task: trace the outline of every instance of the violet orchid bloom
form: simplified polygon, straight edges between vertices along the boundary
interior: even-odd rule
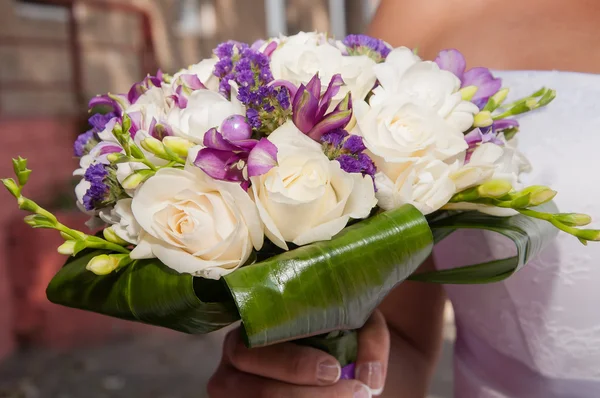
[[[457,76],[461,82],[461,87],[476,86],[478,90],[470,101],[477,105],[482,110],[490,97],[499,91],[502,85],[501,79],[494,77],[488,68],[481,67],[477,67],[466,70],[466,62],[464,56],[457,49],[448,49],[440,52],[435,60],[436,64],[442,69],[450,72]]]
[[[242,115],[232,115],[224,120],[219,130],[213,128],[205,133],[203,143],[205,147],[199,151],[194,163],[198,167],[211,177],[219,180],[241,182],[243,188],[247,189],[249,185],[248,178],[263,174],[267,172],[276,165],[277,147],[265,138],[260,140],[252,139],[252,128]],[[247,173],[243,173],[247,165]]]
[[[93,108],[98,107],[106,107],[112,110],[110,111],[115,113],[121,115],[122,113],[130,104],[127,98],[127,95],[119,94],[106,94],[104,95],[99,95],[91,99],[88,104],[88,109],[92,110]]]
[[[298,89],[293,98],[292,107],[293,114],[292,119],[298,129],[316,141],[320,141],[321,137],[326,133],[330,131],[345,127],[351,119],[352,115],[352,106],[350,93],[340,102],[332,112],[326,114],[333,98],[339,91],[340,87],[344,84],[341,75],[337,74],[333,76],[325,93],[321,97],[321,81],[317,73],[306,86],[302,84]]]
[[[513,119],[502,119],[498,120],[495,120],[492,125],[492,129],[496,132],[498,132],[509,129],[517,128],[519,127],[519,123],[517,120]]]

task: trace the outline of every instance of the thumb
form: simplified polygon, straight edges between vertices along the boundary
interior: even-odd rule
[[[360,381],[369,387],[374,395],[380,395],[384,388],[390,348],[390,336],[384,316],[377,309],[371,316],[363,327],[358,331],[358,354],[356,364],[356,379]]]

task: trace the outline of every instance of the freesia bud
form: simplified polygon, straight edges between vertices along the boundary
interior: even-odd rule
[[[473,122],[474,127],[487,127],[491,125],[492,125],[493,121],[491,114],[489,111],[482,111],[480,112],[474,116],[474,124]]]
[[[195,144],[188,140],[180,137],[168,136],[163,139],[163,145],[172,151],[176,154],[184,158],[187,158],[189,149],[195,145]]]
[[[141,147],[147,151],[152,153],[158,157],[164,159],[168,159],[169,157],[164,148],[163,143],[159,140],[153,137],[148,137],[141,141]]]
[[[106,240],[112,243],[119,244],[117,245],[126,246],[130,244],[126,241],[117,236],[112,227],[108,227],[103,230],[103,235]]]
[[[466,101],[470,101],[474,96],[478,90],[478,86],[466,86],[468,87],[464,87],[458,91],[461,93],[462,99]]]
[[[107,160],[112,163],[113,163],[120,161],[123,157],[127,157],[126,156],[120,153],[111,153],[107,155]]]
[[[585,214],[575,213],[560,213],[553,216],[556,220],[568,226],[575,227],[580,226],[584,226],[590,224],[592,220],[590,216]]]
[[[484,108],[485,111],[489,111],[491,112],[495,110],[505,101],[507,96],[509,92],[509,88],[505,88],[498,91],[498,92],[491,96]]]
[[[19,156],[19,157],[15,159],[15,158],[12,159],[14,172],[17,174],[21,171],[26,170],[27,166],[27,159],[23,158]]]
[[[20,189],[12,178],[8,178],[6,179],[2,179],[3,184],[12,195],[17,199],[20,195]]]
[[[50,220],[47,216],[36,214],[32,214],[25,217],[24,218],[25,223],[35,228],[53,228],[57,225],[54,220]]]
[[[538,103],[538,107],[540,107],[544,106],[548,104],[553,100],[555,99],[556,95],[556,91],[551,89],[548,89],[540,99]]]
[[[530,200],[531,194],[527,193],[527,194],[522,195],[515,198],[510,202],[511,206],[511,208],[516,209],[522,209],[531,206],[531,204]]]
[[[107,255],[106,254],[102,255],[96,256],[90,260],[86,266],[86,269],[92,272],[97,275],[106,275],[122,267],[127,265],[132,262],[128,254],[111,254]]]
[[[551,200],[556,196],[557,192],[545,186],[530,186],[521,191],[521,194],[530,194],[530,206],[538,206],[547,202]]]
[[[76,241],[74,240],[67,240],[61,245],[57,248],[58,253],[65,255],[73,255],[75,247]]]
[[[148,169],[142,169],[144,170],[139,170],[133,173],[127,177],[125,179],[121,184],[124,189],[134,189],[138,187],[142,183],[155,174],[155,171]]]
[[[25,198],[21,196],[21,197],[18,198],[18,204],[20,209],[28,211],[33,212],[35,213],[39,208],[39,207],[36,203],[29,199]]]
[[[478,187],[478,191],[481,197],[490,198],[499,198],[509,193],[512,189],[512,184],[505,180],[491,180],[482,184]]]
[[[578,230],[578,234],[576,235],[577,237],[586,241],[600,241],[600,230],[588,229],[584,229],[586,230]]]

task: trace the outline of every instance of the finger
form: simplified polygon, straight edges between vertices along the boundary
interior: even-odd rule
[[[371,391],[367,386],[355,380],[343,380],[333,385],[320,387],[312,386],[298,386],[241,372],[227,364],[223,364],[209,381],[207,388],[209,398],[230,398],[234,397],[255,398],[372,398]]]
[[[375,311],[364,326],[358,333],[358,352],[356,366],[356,379],[362,382],[371,388],[373,395],[380,395],[384,389],[390,346],[390,337],[385,318],[379,311]]]
[[[242,342],[240,329],[236,329],[227,336],[224,345],[223,360],[237,369],[243,372],[265,377],[292,384],[320,386],[333,384],[339,380],[341,373],[341,367],[339,363],[333,356],[314,348],[302,346],[291,343],[284,343],[271,346],[248,349]]]

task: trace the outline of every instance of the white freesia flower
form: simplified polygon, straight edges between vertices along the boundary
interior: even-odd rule
[[[135,259],[156,257],[168,266],[179,272],[215,279],[231,272],[246,262],[254,248],[258,250],[263,246],[263,231],[256,207],[248,195],[239,184],[213,180],[198,168],[188,164],[184,170],[169,168],[161,169],[138,189],[133,199],[131,207],[136,221],[140,224],[142,231],[138,244],[130,256]]]
[[[457,156],[466,150],[468,146],[462,133],[454,126],[446,122],[433,109],[412,103],[404,98],[388,98],[388,100],[370,107],[364,100],[354,104],[354,112],[359,127],[353,132],[362,135],[366,147],[375,155],[383,159],[381,161],[396,163],[415,162],[424,157],[429,157],[440,160],[445,160]]]
[[[386,164],[376,175],[375,181],[378,190],[376,194],[379,206],[385,210],[391,210],[406,204],[412,204],[424,214],[432,213],[448,203],[450,199],[456,192],[455,184],[450,177],[451,173],[458,168],[458,161],[450,165],[436,159],[424,159],[419,162],[398,164]]]
[[[343,171],[337,161],[330,161],[323,153],[320,145],[300,132],[290,120],[272,133],[269,138],[278,148],[277,160],[279,164],[264,175],[252,178],[252,192],[262,220],[265,226],[265,233],[275,244],[284,249],[288,248],[286,242],[302,245],[317,241],[328,240],[343,229],[351,218],[357,219],[367,217],[376,203],[373,184],[370,177]]]
[[[127,242],[133,244],[137,244],[141,228],[134,217],[131,209],[132,199],[129,198],[118,200],[113,208],[100,211],[99,216],[103,221],[110,225],[110,227],[117,236]]]
[[[339,48],[327,41],[324,35],[312,32],[301,32],[296,35],[280,39],[279,46],[271,55],[271,68],[274,79],[283,79],[289,81],[295,85],[306,84],[318,72],[322,82],[322,92],[326,89],[332,77],[336,74],[341,74],[345,84],[334,98],[333,105],[337,104],[347,93],[351,92],[353,100],[360,100],[365,98],[372,88],[376,80],[373,70],[375,62],[367,56],[344,56]]]
[[[439,115],[462,132],[467,131],[473,124],[473,116],[480,111],[477,106],[470,102],[462,100],[460,91],[460,81],[453,73],[440,69],[435,62],[421,60],[407,48],[401,47],[392,50],[384,62],[374,66],[375,73],[381,85],[374,90],[374,94],[370,101],[370,105],[378,105],[402,96],[416,104],[433,109]]]
[[[76,199],[76,204],[79,210],[89,215],[93,215],[96,213],[93,211],[87,211],[83,203],[83,199],[88,190],[91,186],[90,182],[84,179],[83,179],[76,185],[75,189]]]
[[[182,69],[174,75],[173,74],[172,82],[177,85],[178,78],[183,75],[189,74],[196,75],[202,84],[210,90],[214,91],[218,91],[219,83],[219,79],[213,74],[215,65],[218,61],[218,59],[214,57],[210,57],[212,58],[204,59],[196,64],[190,66],[186,69]]]
[[[218,126],[228,117],[235,114],[240,114],[245,115],[245,108],[237,98],[237,91],[235,83],[232,82],[231,102],[217,92],[203,89],[195,90],[189,97],[186,109],[173,108],[167,117],[167,122],[173,129],[175,134],[187,139],[195,143],[199,144],[203,143],[204,134],[210,129]]]
[[[459,170],[453,173],[451,177],[456,183],[458,192],[477,185],[492,179],[496,179],[508,181],[516,189],[520,188],[519,175],[528,169],[529,164],[525,158],[511,145],[502,146],[492,143],[485,143],[478,146],[472,154],[469,163],[465,165]]]

